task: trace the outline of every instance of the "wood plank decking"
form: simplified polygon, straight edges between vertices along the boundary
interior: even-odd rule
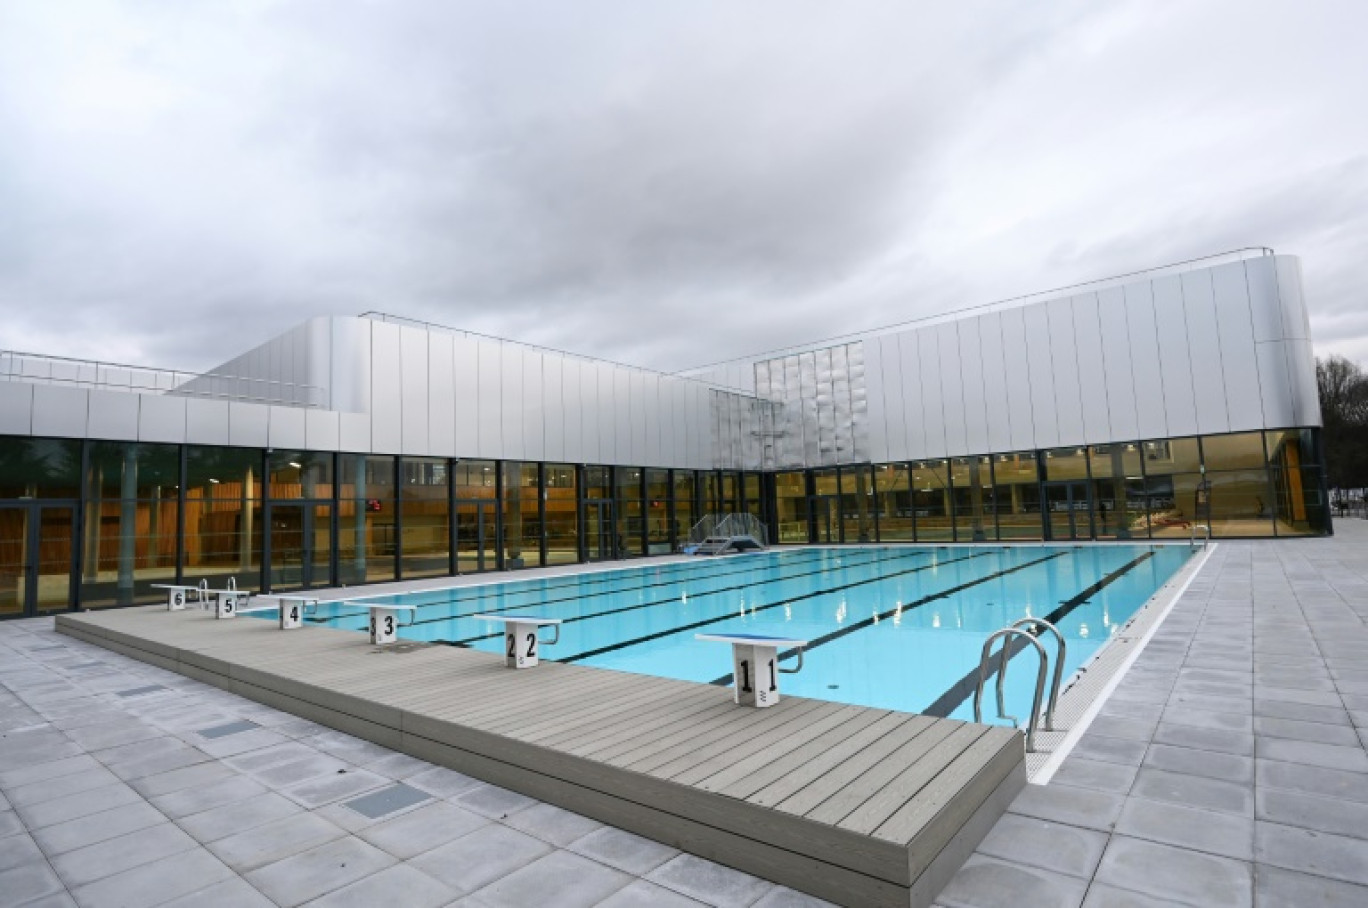
[[[58,615],[57,630],[286,711],[838,903],[854,905],[928,905],[1026,782],[1022,735],[1008,729],[793,697],[765,710],[736,706],[723,688],[549,662],[525,671],[508,670],[495,654],[431,645],[374,648],[357,632],[314,627],[281,632],[273,622],[247,618],[221,622],[205,612],[150,607]]]

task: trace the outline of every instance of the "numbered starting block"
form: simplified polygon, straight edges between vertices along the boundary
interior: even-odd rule
[[[700,640],[730,643],[732,647],[734,686],[734,703],[757,707],[769,707],[779,702],[778,674],[795,674],[803,667],[803,650],[809,641],[796,639],[748,634],[696,634],[696,639]],[[778,650],[797,647],[798,653],[798,665],[792,669],[779,668]]]
[[[544,645],[553,645],[559,642],[559,627],[563,620],[530,616],[479,614],[470,617],[478,619],[504,623],[506,666],[512,668],[529,668],[539,664],[539,648]],[[539,629],[543,626],[555,627],[555,634],[550,640],[540,640]]]
[[[402,613],[407,613],[411,624],[413,615],[418,609],[414,605],[351,603],[368,607],[370,614],[369,634],[371,643],[377,645],[386,645],[394,642],[398,639],[399,617]]]
[[[318,600],[310,597],[279,595],[261,595],[253,597],[253,601],[263,603],[249,607],[237,606],[236,615],[270,612],[278,612],[280,630],[301,628],[306,609],[317,607]]]
[[[188,602],[204,603],[208,597],[208,586],[207,581],[203,580],[196,586],[168,584],[151,584],[153,588],[167,589],[167,611],[184,610]]]
[[[251,597],[251,593],[247,591],[240,591],[234,587],[227,589],[206,591],[213,597],[215,618],[220,619],[227,619],[234,618]]]

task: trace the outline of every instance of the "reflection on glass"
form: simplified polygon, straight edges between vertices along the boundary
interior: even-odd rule
[[[913,462],[911,476],[917,537],[918,541],[953,541],[954,533],[948,460],[943,459]]]
[[[1019,452],[993,455],[994,491],[993,498],[1000,538],[1004,540],[1037,540],[1042,538],[1042,512],[1037,457],[1035,452]]]
[[[683,544],[689,537],[690,532],[697,520],[695,508],[695,473],[690,470],[675,470],[673,474],[676,539],[676,545]]]
[[[841,470],[840,484],[841,490],[840,503],[843,541],[853,543],[867,543],[873,540],[873,523],[874,491],[871,467],[846,467]]]
[[[180,455],[179,446],[113,442],[90,442],[86,482],[81,599],[86,608],[158,601],[162,592],[150,588],[152,583],[174,582],[176,571],[177,518],[179,493]],[[69,538],[63,546],[69,554],[72,545]]]
[[[543,491],[546,532],[546,564],[557,564],[576,563],[579,559],[577,508],[578,496],[575,467],[568,464],[546,464],[544,468],[545,487]]]
[[[211,586],[220,586],[233,576],[240,587],[256,587],[261,581],[264,516],[261,495],[260,473],[263,462],[263,451],[251,449],[190,446],[186,452],[185,527],[183,579],[192,584],[207,578]]]
[[[956,537],[960,542],[981,541],[996,537],[992,502],[994,491],[992,483],[991,457],[959,457],[951,459],[951,482],[953,494]]]
[[[331,585],[330,566],[332,547],[331,505],[324,503],[275,504],[270,505],[270,561],[268,572],[271,590],[303,589]]]
[[[619,558],[643,555],[645,548],[642,503],[643,470],[639,467],[615,467],[614,472],[616,487],[616,534],[615,545]]]
[[[503,464],[504,566],[509,570],[542,565],[540,548],[541,532],[539,474],[538,464],[532,463],[507,462]]]
[[[440,458],[406,458],[400,461],[401,574],[405,579],[446,575],[451,571],[450,518],[450,477],[447,460]]]
[[[879,542],[900,541],[910,541],[914,539],[913,511],[907,464],[882,464],[873,470]]]

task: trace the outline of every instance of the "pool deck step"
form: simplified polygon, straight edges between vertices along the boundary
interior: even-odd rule
[[[361,633],[314,626],[282,633],[271,621],[247,619],[221,621],[201,611],[170,612],[160,606],[58,615],[59,631],[331,727],[844,905],[928,906],[1027,781],[1022,736],[1014,730],[789,696],[766,710],[733,705],[725,688],[550,662],[529,670],[508,670],[501,655],[445,646],[375,647]]]

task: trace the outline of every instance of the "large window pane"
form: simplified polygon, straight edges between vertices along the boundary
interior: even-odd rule
[[[174,582],[176,571],[177,519],[180,465],[179,446],[119,442],[91,442],[87,477],[83,570],[81,580],[81,600],[84,608],[158,601],[165,595],[151,588],[152,583]]]
[[[1264,469],[1267,463],[1262,432],[1250,432],[1212,436],[1204,436],[1201,441],[1205,468],[1208,473],[1227,470]]]
[[[497,479],[495,462],[490,460],[462,460],[457,462],[453,470],[453,477],[456,498],[462,500],[493,499],[497,497]]]
[[[1197,438],[1180,438],[1144,441],[1141,447],[1146,475],[1161,475],[1192,472],[1200,472],[1201,463]]]
[[[78,498],[80,493],[81,442],[68,440],[16,437],[0,437],[0,498]]]
[[[1094,531],[1098,538],[1125,538],[1144,537],[1148,535],[1148,526],[1144,501],[1141,446],[1135,442],[1094,446],[1089,449],[1089,460],[1092,477],[1092,498],[1094,510]]]
[[[1275,499],[1276,532],[1280,535],[1304,535],[1321,534],[1327,531],[1326,509],[1323,497],[1323,480],[1317,467],[1318,457],[1315,446],[1315,434],[1310,430],[1282,430],[1267,433],[1267,447],[1270,464],[1270,473]]]
[[[645,552],[644,525],[641,491],[644,471],[639,467],[615,467],[614,471],[616,486],[616,501],[617,545],[619,557],[639,556]]]
[[[805,474],[801,471],[778,473],[775,478],[776,498],[776,508],[778,525],[774,530],[776,541],[782,544],[789,543],[807,543],[809,539],[808,513]]]
[[[661,469],[649,469],[645,471],[647,488],[646,522],[648,553],[652,555],[662,555],[671,553],[671,528],[669,518],[670,494],[671,490],[668,471]]]
[[[1033,452],[995,454],[993,466],[995,486],[994,501],[1000,538],[1004,540],[1037,540],[1042,538],[1043,530],[1037,455]]]
[[[287,499],[330,500],[333,495],[334,455],[330,453],[295,451],[275,451],[268,455],[268,497],[278,500]]]
[[[264,453],[256,449],[190,446],[186,451],[185,529],[183,578],[190,584],[207,578],[212,586],[221,586],[230,575],[242,587],[257,587],[261,581],[264,521],[260,475]]]
[[[545,489],[544,494],[546,537],[546,563],[550,565],[572,563],[579,561],[577,519],[577,506],[578,496],[575,467],[568,464],[546,464],[544,468]]]
[[[509,569],[541,566],[541,545],[540,492],[537,463],[508,462],[504,464],[504,500],[503,504],[504,522],[505,567]]]
[[[917,461],[912,464],[912,484],[917,536],[918,541],[952,541],[954,537],[949,469],[949,462],[943,459],[924,461]]]
[[[343,454],[339,456],[338,555],[339,581],[348,584],[394,580],[397,552],[395,481],[396,458],[390,456]]]
[[[982,541],[996,537],[991,505],[992,497],[991,460],[987,457],[964,457],[951,459],[951,479],[953,492],[956,538],[961,542]]]
[[[1273,536],[1271,495],[1268,471],[1263,469],[1237,471],[1208,472],[1210,508],[1210,526],[1213,537]]]
[[[695,511],[696,483],[694,470],[675,470],[673,474],[676,540],[677,545],[687,541],[690,532],[699,518]]]
[[[855,542],[866,543],[873,540],[873,482],[870,467],[844,467],[841,471],[841,515],[843,523],[843,537],[845,542],[851,543]]]
[[[445,575],[451,572],[450,514],[448,462],[442,458],[403,458],[400,463],[401,573],[404,579]]]
[[[905,463],[878,465],[873,469],[879,542],[900,541],[912,541],[914,537],[912,498],[909,483],[909,471]]]

